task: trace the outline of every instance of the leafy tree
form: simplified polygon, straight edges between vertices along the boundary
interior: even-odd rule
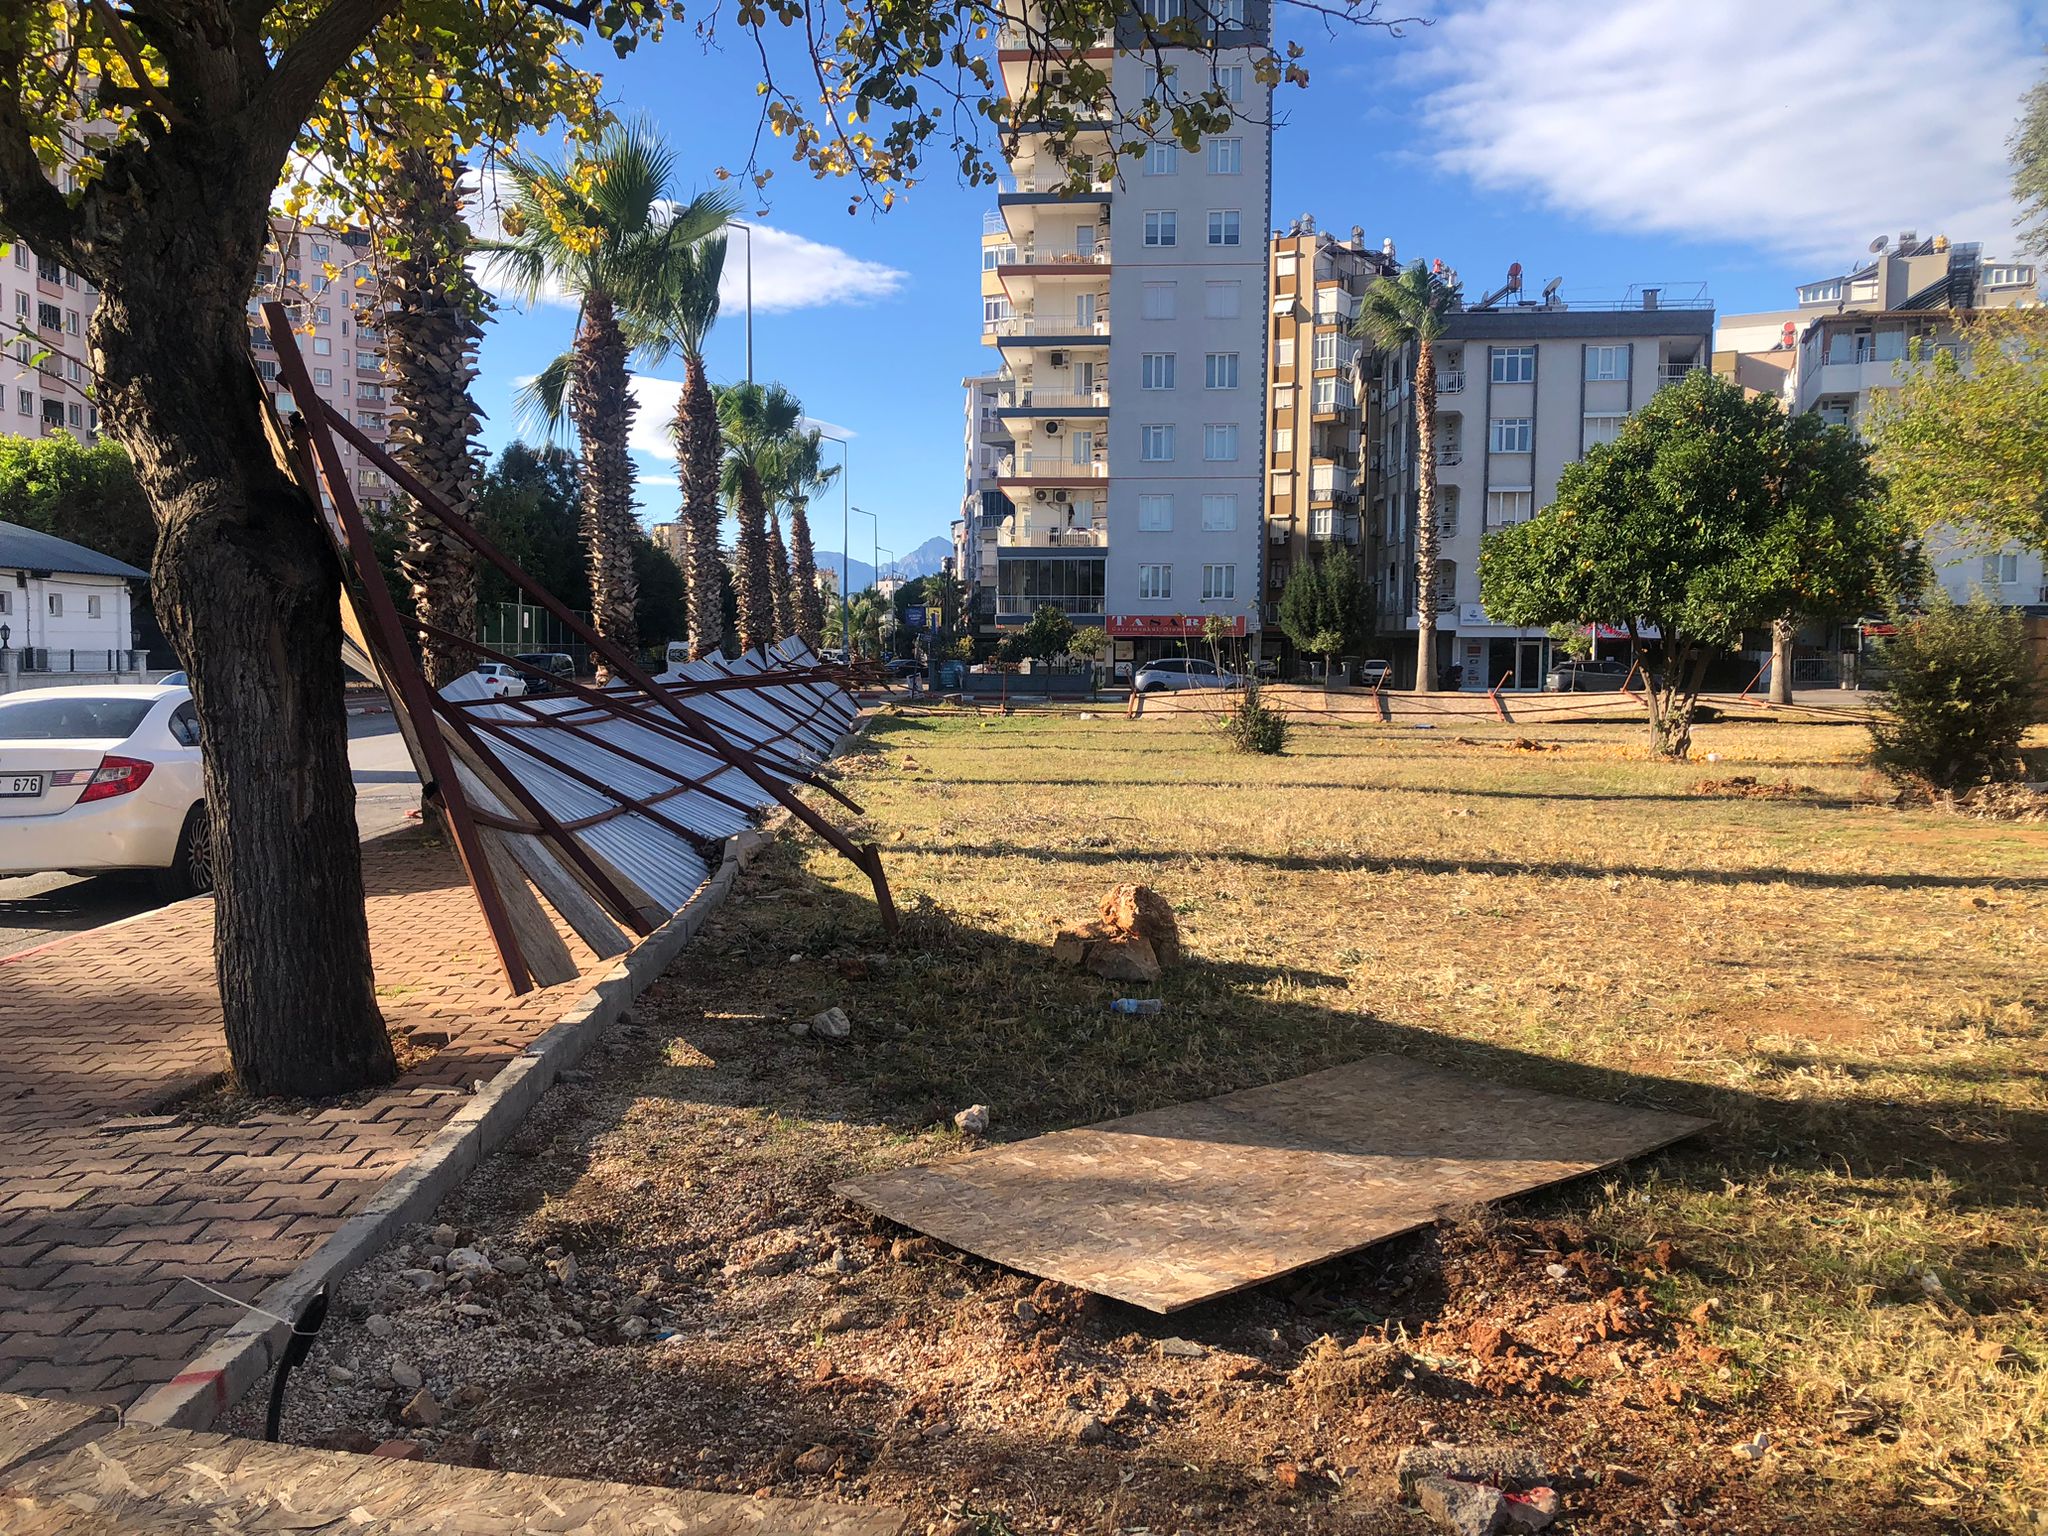
[[[575,454],[555,445],[538,449],[516,442],[507,446],[482,478],[475,502],[478,529],[539,585],[572,610],[587,611],[589,604],[587,553],[580,540],[580,481]],[[490,568],[480,575],[480,598],[487,603],[511,602],[517,596],[509,580]]]
[[[1019,657],[1050,658],[1071,654],[1075,631],[1072,621],[1062,610],[1049,603],[1037,608],[1024,628],[1017,636]]]
[[[1869,720],[1877,766],[1896,780],[1952,792],[2024,775],[2020,744],[2028,727],[2042,717],[2040,690],[2044,682],[2033,660],[2020,615],[1980,599],[1960,606],[1942,593],[1924,614],[1897,616],[1896,633],[1887,646],[1879,712]]]
[[[1872,434],[1879,468],[1885,476],[1894,502],[1922,531],[1955,521],[1994,541],[2017,540],[2036,550],[2048,551],[2048,368],[2048,317],[2038,310],[2008,310],[1967,317],[1962,327],[1962,355],[1947,349],[1903,366],[1897,387],[1873,406]]]
[[[1109,648],[1110,637],[1105,627],[1092,625],[1076,629],[1071,637],[1069,654],[1079,657],[1099,660]]]
[[[802,414],[798,400],[780,385],[740,384],[716,390],[715,399],[724,445],[721,486],[727,502],[737,511],[738,533],[735,549],[735,584],[738,603],[739,643],[743,651],[772,645],[778,637],[774,556],[767,537],[768,492],[783,482],[786,460]]]
[[[689,597],[685,575],[681,567],[644,535],[636,532],[632,548],[636,579],[635,620],[639,650],[657,649],[689,632]]]
[[[1881,600],[1888,575],[1906,565],[1901,539],[1886,544],[1888,520],[1860,454],[1842,431],[1784,413],[1772,398],[1745,399],[1740,389],[1701,371],[1664,390],[1626,422],[1618,438],[1564,469],[1556,501],[1532,519],[1488,533],[1481,545],[1481,599],[1499,622],[1529,626],[1606,624],[1627,630],[1633,658],[1649,682],[1644,691],[1654,752],[1681,759],[1689,752],[1693,711],[1709,661],[1743,634],[1793,610],[1862,608]]]
[[[664,0],[151,0],[146,6],[51,0],[0,7],[0,237],[22,239],[91,281],[100,293],[91,335],[103,423],[134,458],[159,531],[152,592],[175,647],[194,677],[212,814],[232,835],[215,838],[217,967],[231,1067],[252,1092],[323,1095],[390,1078],[396,1066],[374,997],[341,697],[339,572],[317,503],[273,449],[242,320],[288,163],[309,169],[286,194],[287,212],[305,209],[318,188],[346,217],[373,161],[372,117],[399,144],[449,143],[461,154],[501,149],[520,127],[562,121],[584,142],[601,121],[602,82],[567,61],[586,42],[624,52],[659,32],[675,7]],[[982,134],[1014,142],[1028,121],[1076,184],[1096,179],[1092,155],[1076,148],[1106,115],[1124,154],[1138,156],[1154,132],[1193,144],[1228,125],[1232,107],[1202,58],[1167,70],[1141,100],[1104,100],[1110,69],[1091,52],[1122,24],[1133,48],[1171,41],[1214,50],[1189,21],[1140,22],[1124,0],[1074,0],[1045,12],[1008,0],[968,9],[917,1],[821,24],[808,5],[734,8],[769,73],[758,99],[767,135],[817,174],[850,174],[880,203],[919,173],[925,144],[937,139],[975,185],[996,179]],[[1029,114],[1019,113],[981,39],[995,31],[1021,46]],[[1260,49],[1251,74],[1261,85],[1306,82],[1292,44],[1285,57]],[[773,75],[783,33],[798,40],[798,85]],[[1340,0],[1328,13],[1371,22],[1373,0]],[[544,215],[564,229],[576,227],[567,204]],[[721,0],[693,22],[715,30]]]
[[[0,521],[35,529],[147,569],[157,537],[148,504],[126,450],[107,438],[87,446],[65,432],[38,438],[0,436]]]
[[[1443,335],[1446,314],[1460,306],[1459,288],[1440,268],[1427,268],[1419,260],[1393,279],[1383,279],[1368,285],[1353,332],[1379,349],[1414,352],[1413,394],[1416,422],[1416,568],[1418,635],[1417,692],[1434,691],[1436,684],[1436,619],[1438,594],[1437,421],[1435,344]]]
[[[790,514],[789,569],[793,593],[794,631],[814,650],[821,644],[824,627],[824,604],[807,510],[810,499],[831,484],[842,473],[842,466],[823,464],[822,431],[813,428],[799,433],[787,447],[783,492]]]
[[[1220,723],[1226,739],[1234,750],[1248,754],[1275,755],[1283,751],[1289,728],[1285,714],[1263,703],[1261,687],[1254,681],[1249,683],[1235,704],[1225,712]]]
[[[1279,613],[1282,629],[1301,652],[1324,656],[1326,682],[1334,656],[1356,649],[1363,641],[1364,619],[1363,585],[1355,561],[1342,553],[1322,553],[1294,568],[1280,598]]]
[[[2020,234],[2026,250],[2036,253],[2048,252],[2048,76],[2034,83],[2022,99],[2022,114],[2007,143],[2013,172],[2013,194],[2021,209]]]

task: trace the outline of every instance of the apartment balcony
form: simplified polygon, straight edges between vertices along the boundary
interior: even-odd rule
[[[984,324],[985,333],[994,337],[998,347],[1107,347],[1111,326],[1105,314],[1085,323],[1073,317],[1024,315],[1008,317]]]
[[[358,362],[355,367],[355,373],[358,379],[377,380],[383,377],[384,371],[381,365],[366,365]]]
[[[1109,393],[1106,386],[1086,392],[1072,392],[1019,387],[1013,400],[999,405],[995,414],[1000,418],[1039,417],[1058,415],[1087,416],[1105,415],[1109,408]]]
[[[1087,484],[1108,479],[1106,460],[1075,462],[1063,448],[1057,451],[1038,451],[1028,448],[1007,456],[998,464],[997,477],[999,481],[1029,481],[1050,484]]]
[[[1440,395],[1463,393],[1466,383],[1465,373],[1461,370],[1444,370],[1438,374],[1437,391]]]
[[[1084,245],[1079,244],[1026,242],[1020,245],[1017,262],[1003,264],[996,269],[999,276],[1059,277],[1064,276],[1094,276],[1106,273],[1111,265],[1107,239],[1101,242]]]
[[[1437,453],[1437,462],[1439,466],[1448,467],[1454,467],[1462,463],[1462,450],[1457,444],[1439,446]]]
[[[1103,597],[1021,596],[1013,594],[998,594],[995,605],[995,618],[998,623],[1026,623],[1043,607],[1053,607],[1078,623],[1091,620],[1099,622],[1105,615],[1105,603]]]
[[[1677,383],[1691,373],[1705,371],[1705,364],[1698,361],[1686,361],[1682,362],[1667,362],[1659,365],[1658,374],[1659,387]]]
[[[1358,481],[1355,469],[1318,464],[1311,467],[1309,482],[1309,492],[1312,501],[1329,501],[1355,498],[1358,490]]]
[[[1031,526],[1017,531],[1005,530],[998,535],[997,547],[1002,550],[1106,550],[1109,541],[1107,529],[1089,526],[1071,527],[1052,526]]]
[[[1355,413],[1358,409],[1356,398],[1349,388],[1324,389],[1319,387],[1313,394],[1312,415],[1316,417],[1333,417],[1344,414]]]
[[[1339,323],[1348,325],[1357,319],[1362,303],[1360,296],[1348,291],[1338,284],[1319,285],[1315,292],[1315,317],[1320,324]]]

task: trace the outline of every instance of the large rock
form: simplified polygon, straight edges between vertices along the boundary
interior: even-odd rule
[[[1156,982],[1163,969],[1181,959],[1180,938],[1172,906],[1148,886],[1126,883],[1111,887],[1101,902],[1098,919],[1062,928],[1053,939],[1053,956],[1057,963],[1082,967],[1106,979],[1131,982]]]
[[[1141,884],[1124,883],[1113,887],[1104,898],[1101,907],[1101,921],[1118,933],[1141,935],[1149,944],[1161,965],[1173,965],[1180,959],[1180,942],[1176,918],[1170,902],[1149,887]]]
[[[1508,1489],[1534,1488],[1549,1482],[1544,1458],[1529,1448],[1493,1443],[1469,1445],[1405,1447],[1397,1456],[1396,1475],[1402,1497],[1415,1498],[1420,1482],[1432,1477],[1489,1484]]]
[[[1416,1495],[1424,1513],[1455,1536],[1495,1536],[1506,1528],[1508,1520],[1508,1504],[1503,1494],[1496,1488],[1439,1477],[1427,1477],[1417,1484]]]
[[[1143,935],[1135,933],[1118,933],[1091,945],[1084,960],[1085,967],[1094,974],[1108,980],[1135,983],[1151,983],[1160,979],[1162,972],[1161,962],[1154,947]]]

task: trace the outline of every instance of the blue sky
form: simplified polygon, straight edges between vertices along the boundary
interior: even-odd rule
[[[1722,314],[1789,306],[1794,283],[1846,269],[1874,235],[1910,229],[1985,242],[1987,256],[2013,251],[2003,143],[2048,41],[2048,15],[2031,0],[1962,0],[1931,11],[1922,0],[1606,0],[1410,0],[1434,26],[1335,33],[1282,5],[1280,23],[1309,49],[1310,86],[1278,95],[1274,222],[1311,212],[1324,228],[1393,238],[1403,259],[1443,257],[1479,292],[1520,260],[1533,287],[1561,275],[1566,298],[1619,297],[1631,284],[1704,285]],[[991,366],[979,340],[978,234],[989,194],[961,186],[935,151],[924,180],[885,214],[848,214],[849,190],[776,159],[755,248],[755,374],[790,386],[815,418],[851,432],[851,502],[879,515],[883,561],[947,530],[961,495],[962,375]],[[743,164],[753,134],[758,66],[749,47],[710,51],[681,31],[625,61],[592,55],[616,111],[649,114],[677,151],[686,193],[710,185],[713,167]],[[493,449],[518,434],[513,385],[569,342],[574,310],[544,302],[525,313],[506,307],[484,343],[482,397]],[[677,369],[651,369],[636,437],[643,521],[675,516],[674,465],[656,452]],[[711,342],[714,380],[744,376],[743,315],[734,296]],[[840,546],[837,493],[817,521],[820,546]],[[868,554],[870,521],[854,517],[853,553]],[[736,276],[744,246],[736,236],[728,265]]]

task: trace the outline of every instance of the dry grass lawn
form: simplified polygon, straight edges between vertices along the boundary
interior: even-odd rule
[[[450,1203],[445,1216],[496,1253],[576,1253],[579,1296],[534,1284],[472,1287],[487,1316],[454,1316],[452,1295],[410,1300],[395,1271],[430,1256],[416,1244],[352,1281],[322,1347],[358,1378],[297,1399],[292,1434],[393,1433],[381,1360],[410,1350],[430,1382],[474,1400],[424,1438],[452,1456],[483,1440],[506,1467],[907,1503],[919,1529],[983,1532],[1420,1531],[1387,1478],[1396,1448],[1428,1438],[1525,1440],[1552,1458],[1575,1532],[2030,1530],[2048,1495],[2048,1260],[2041,1177],[2048,1136],[2048,827],[1885,808],[1853,726],[1705,725],[1688,767],[1645,762],[1639,726],[1557,727],[1554,752],[1517,750],[1508,726],[1304,728],[1279,759],[1233,756],[1198,719],[1037,716],[886,715],[843,767],[887,858],[906,930],[885,942],[858,874],[812,841],[785,835],[638,1013],[594,1084],[555,1094],[526,1134]],[[1384,1049],[1531,1086],[1710,1114],[1715,1131],[1607,1177],[1469,1218],[1164,1323],[898,1238],[832,1198],[826,1185],[859,1169],[953,1153],[952,1111],[987,1101],[1005,1139],[1293,1075]],[[1048,937],[1120,879],[1148,882],[1175,903],[1189,952],[1154,1017],[1109,1014],[1115,986],[1049,965]],[[787,1023],[841,1003],[856,1025],[845,1046],[791,1039]],[[1175,1334],[1205,1347],[1191,1358],[1156,1348]]]

